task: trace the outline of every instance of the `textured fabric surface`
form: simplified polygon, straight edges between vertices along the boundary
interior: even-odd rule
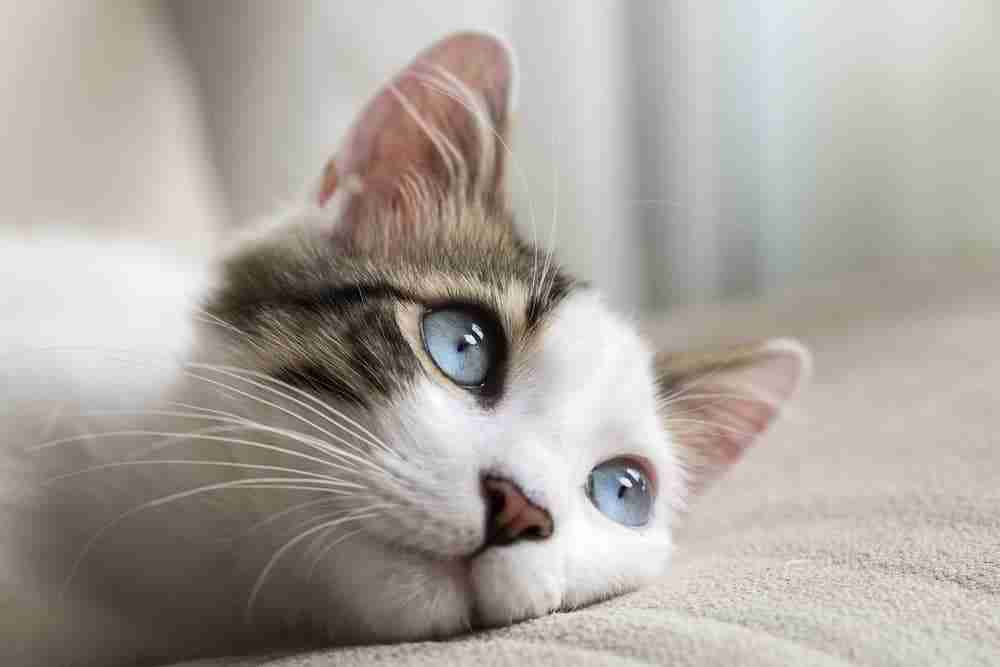
[[[475,664],[488,665],[670,664],[675,665],[996,665],[1000,663],[1000,275],[993,269],[943,273],[935,266],[913,273],[864,275],[816,291],[790,293],[772,302],[674,316],[652,328],[653,335],[671,345],[785,333],[800,336],[813,348],[817,373],[810,388],[742,465],[709,492],[684,521],[672,570],[660,584],[592,607],[445,642],[336,649],[294,656],[197,662],[198,667]]]

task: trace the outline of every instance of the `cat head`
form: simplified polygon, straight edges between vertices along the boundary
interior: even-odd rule
[[[260,462],[264,454],[310,472],[295,482],[304,489],[305,525],[269,559],[254,587],[254,604],[295,615],[304,609],[334,640],[404,640],[446,635],[472,627],[502,624],[584,604],[635,588],[665,572],[672,545],[671,526],[689,498],[735,461],[775,417],[805,374],[808,356],[797,343],[776,341],[704,354],[659,354],[588,285],[569,276],[552,257],[518,233],[504,191],[515,70],[509,49],[494,37],[472,33],[450,36],[422,53],[369,103],[305,200],[238,245],[221,266],[218,286],[204,306],[213,323],[204,333],[203,360],[235,369],[230,383],[245,387],[244,411],[305,458],[233,447],[232,458]],[[290,558],[293,549],[311,549],[311,558]],[[285,510],[271,505],[260,512],[273,518]]]

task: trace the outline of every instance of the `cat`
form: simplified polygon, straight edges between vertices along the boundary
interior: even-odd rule
[[[674,525],[689,501],[734,463],[775,418],[809,372],[809,355],[799,343],[783,339],[695,353],[657,352],[586,283],[576,279],[517,230],[505,193],[515,68],[508,45],[487,33],[458,33],[429,47],[371,99],[308,194],[227,249],[206,282],[190,321],[194,332],[182,362],[147,357],[120,360],[132,386],[153,386],[156,400],[111,392],[113,411],[61,416],[75,430],[30,441],[7,431],[1,538],[3,619],[0,642],[19,664],[161,664],[170,660],[275,647],[420,640],[513,623],[631,591],[667,573]],[[127,329],[129,310],[107,316]]]

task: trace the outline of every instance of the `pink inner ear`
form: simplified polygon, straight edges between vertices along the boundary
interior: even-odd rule
[[[326,205],[347,178],[356,179],[363,193],[392,200],[405,176],[414,175],[432,181],[445,188],[452,185],[444,180],[454,171],[448,168],[449,159],[469,168],[471,178],[491,178],[495,183],[479,185],[497,188],[502,170],[502,151],[496,151],[494,132],[502,136],[506,134],[508,105],[513,73],[512,59],[507,47],[495,37],[478,33],[458,33],[436,43],[422,53],[371,100],[352,127],[340,151],[327,167],[316,196],[320,206]],[[479,158],[484,155],[490,156],[490,164],[483,166]],[[484,132],[479,121],[480,117],[489,131]]]
[[[336,160],[332,159],[327,163],[322,176],[320,188],[317,195],[318,202],[321,207],[326,205],[339,185],[338,170]]]
[[[695,387],[694,392],[705,394],[705,398],[696,400],[699,407],[695,411],[697,418],[705,422],[705,451],[716,465],[722,464],[729,465],[737,461],[760,433],[764,431],[778,414],[779,407],[763,396],[756,396],[746,391],[737,396],[735,387],[725,384],[713,384]]]
[[[809,354],[796,342],[779,340],[767,344],[738,366],[724,368],[684,382],[674,410],[678,413],[677,438],[687,451],[694,478],[693,485],[699,489],[741,458],[745,451],[776,418],[785,402],[792,396],[809,371]],[[667,424],[669,428],[671,418],[668,413]]]

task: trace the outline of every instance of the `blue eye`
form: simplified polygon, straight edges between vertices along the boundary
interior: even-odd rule
[[[644,526],[649,520],[653,501],[653,492],[652,485],[642,467],[630,459],[618,458],[604,462],[591,471],[586,486],[587,493],[595,507],[609,518],[621,524],[632,527]]]
[[[497,363],[501,343],[498,329],[488,317],[466,309],[456,308],[433,311],[424,316],[422,326],[425,349],[435,364],[446,376],[457,384],[466,387],[478,387],[484,385]]]

